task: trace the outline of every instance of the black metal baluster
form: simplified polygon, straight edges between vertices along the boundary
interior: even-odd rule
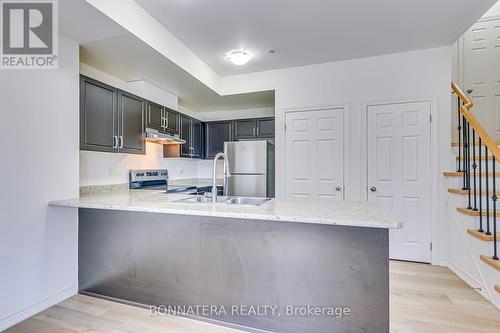
[[[487,235],[491,235],[490,228],[490,220],[489,201],[489,184],[488,165],[488,160],[486,159],[485,161],[486,169],[486,199],[487,197],[486,204],[486,230],[485,234]],[[485,147],[485,156],[487,159],[488,154],[488,149],[486,145]]]
[[[467,180],[468,200],[468,205],[467,209],[472,209],[471,202],[471,174],[470,170],[471,166],[470,141],[470,125],[468,121],[467,123],[467,171],[468,169],[467,176]]]
[[[476,148],[475,131],[473,128],[472,133],[473,161],[473,166],[472,164],[473,172],[473,198],[474,206],[473,211],[478,211],[477,204],[477,194],[476,185],[477,187],[476,180],[476,170],[477,166],[476,159]]]
[[[457,128],[458,132],[458,157],[459,157],[457,165],[458,165],[457,170],[457,172],[461,172],[461,154],[462,149],[461,130],[462,129],[461,122],[461,111],[460,113],[461,106],[461,102],[460,97],[457,97],[458,101],[458,124]]]
[[[463,147],[462,145],[463,150],[463,154],[462,158],[463,168],[462,167],[463,175],[463,184],[462,189],[465,190],[467,189],[466,184],[467,171],[466,162],[467,164],[466,153],[467,146],[466,139],[466,121],[464,116],[462,116],[462,127],[463,143]]]
[[[495,172],[496,168],[495,163],[496,165],[496,160],[494,156],[493,157],[493,168],[492,166],[493,172],[493,193],[492,197],[493,205],[493,236],[494,254],[492,258],[498,261],[497,250],[496,227],[497,217],[496,219],[497,205],[497,200],[498,198],[496,192],[496,177]]]
[[[482,202],[483,198],[482,193],[482,162],[481,158],[482,152],[482,140],[479,136],[479,151],[478,149],[479,155],[479,193],[480,197],[479,202],[479,227],[478,231],[480,232],[484,232],[483,227],[483,219],[482,212],[483,214],[482,206]],[[486,194],[485,198],[488,199],[488,194]]]

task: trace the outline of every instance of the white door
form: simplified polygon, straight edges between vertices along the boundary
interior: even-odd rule
[[[323,198],[335,200],[343,200],[344,196],[343,167],[344,162],[343,149],[343,109],[327,109],[323,110],[292,112],[286,113],[286,192],[287,198],[299,197],[312,198]]]
[[[482,20],[469,29],[464,36],[464,90],[473,90],[469,95],[475,104],[473,110],[474,114],[492,137],[496,140],[500,140],[500,18]]]
[[[403,221],[402,229],[390,230],[390,259],[396,259],[430,263],[431,255],[430,245],[431,239],[430,186],[430,102],[416,102],[369,106],[367,110],[367,123],[368,201],[377,203],[400,217]]]

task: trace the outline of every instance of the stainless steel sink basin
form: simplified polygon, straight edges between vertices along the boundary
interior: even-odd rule
[[[269,198],[262,198],[242,197],[233,197],[235,198],[230,198],[224,201],[224,203],[228,204],[239,205],[250,205],[257,206],[262,204],[270,200]]]
[[[199,196],[193,196],[185,198],[177,200],[173,201],[175,202],[182,203],[208,203],[206,204],[212,203],[212,199],[211,197]],[[227,198],[228,197],[218,196],[217,198],[217,202],[224,202]]]

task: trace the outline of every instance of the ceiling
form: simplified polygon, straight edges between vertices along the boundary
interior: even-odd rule
[[[195,54],[199,64],[205,63],[215,71],[214,75],[222,76],[356,58],[447,45],[451,44],[493,4],[495,0],[426,0],[412,1],[390,0],[157,0],[137,0],[127,2],[145,8],[147,19],[156,18],[162,26]],[[60,33],[81,44],[81,61],[125,81],[146,80],[179,96],[179,104],[195,111],[219,111],[274,107],[274,91],[228,96],[220,96],[196,77],[183,70],[178,63],[171,62],[156,45],[147,44],[94,7],[97,0],[91,5],[85,0],[59,0],[59,20]],[[255,57],[249,64],[240,67],[230,64],[224,57],[225,52],[235,48],[247,48]],[[266,54],[266,49],[278,48],[280,53],[273,55]],[[134,12],[129,12],[129,23],[136,24]],[[115,13],[125,6],[116,1]],[[184,68],[191,73],[192,64]]]
[[[146,80],[178,96],[180,105],[197,112],[228,111],[274,107],[274,91],[269,91],[225,96],[221,96],[209,88],[133,35],[128,34],[82,44],[80,54],[81,62],[112,75],[124,81]]]
[[[141,80],[146,80],[178,96],[180,105],[197,112],[210,111],[228,111],[274,107],[274,91],[226,96],[220,96],[197,79],[184,71],[178,66],[132,35],[125,29],[89,4],[84,0],[65,0],[59,2],[59,31],[66,37],[77,42],[81,45],[81,62],[110,74],[124,81]]]
[[[63,0],[58,2],[59,31],[68,38],[79,43],[103,39],[128,33],[124,28],[117,24],[92,6],[88,4],[85,0]]]
[[[221,76],[342,60],[441,46],[450,45],[493,4],[496,0],[423,0],[413,1],[391,0],[195,0],[135,0],[151,15]],[[253,54],[254,58],[249,64],[239,67],[228,62],[224,57],[225,53],[236,48],[245,48]],[[280,49],[278,54],[270,55],[265,51],[272,48]]]

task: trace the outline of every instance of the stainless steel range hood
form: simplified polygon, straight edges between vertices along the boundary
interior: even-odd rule
[[[166,145],[178,145],[186,143],[186,141],[181,139],[178,135],[168,134],[162,133],[157,130],[149,128],[146,128],[145,135],[145,140],[149,142]]]

